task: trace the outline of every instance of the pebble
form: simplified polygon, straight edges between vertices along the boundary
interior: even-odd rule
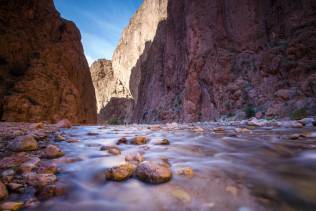
[[[158,184],[168,182],[172,177],[172,173],[169,166],[168,165],[164,163],[160,163],[153,161],[145,161],[141,163],[137,166],[136,173],[137,178],[141,180],[142,181],[153,184]]]
[[[46,158],[51,159],[52,159],[64,156],[64,152],[58,147],[54,145],[48,145],[44,151],[45,154],[44,155]]]
[[[57,134],[55,137],[55,141],[65,141],[66,140],[65,137],[61,136],[63,135]]]
[[[195,128],[191,131],[196,132],[204,132],[204,129],[200,127],[196,128]]]
[[[1,210],[15,211],[21,209],[23,207],[23,203],[21,202],[3,202],[5,203],[1,204]]]
[[[129,178],[133,175],[135,169],[134,165],[133,165],[129,163],[125,163],[125,164],[120,165],[106,170],[105,173],[105,178],[106,180],[121,181],[125,180]]]
[[[45,125],[43,125],[45,124],[41,122],[39,123],[34,123],[29,126],[32,128],[39,129],[43,129]]]
[[[67,191],[67,186],[62,183],[55,183],[57,184],[48,185],[46,186],[38,192],[37,193],[38,198],[41,199],[48,199],[52,197],[55,197],[65,195],[65,194]]]
[[[33,136],[29,135],[25,135],[27,136],[20,136],[14,139],[9,145],[9,149],[15,152],[30,151],[37,150],[38,148],[38,144],[36,140]]]
[[[57,178],[54,174],[40,174],[31,173],[24,175],[25,178],[27,183],[32,186],[38,187],[42,187],[53,184],[56,182]]]
[[[194,174],[193,171],[194,170],[190,167],[185,167],[183,168],[177,169],[177,171],[176,171],[178,175],[187,177],[192,178]]]
[[[2,182],[1,180],[0,183],[0,200],[1,200],[7,197],[8,196],[8,192],[6,187]]]
[[[127,144],[127,139],[125,138],[120,138],[117,142],[116,144],[118,145],[123,144]]]
[[[173,190],[172,189],[171,195],[175,198],[179,200],[184,203],[190,203],[192,199],[191,198],[190,194],[186,191],[178,187],[176,188]]]
[[[170,145],[170,143],[168,139],[164,139],[160,141],[156,144],[159,145]]]
[[[135,153],[129,154],[125,156],[125,160],[128,162],[130,162],[134,164],[135,163],[139,163],[143,161],[144,161],[144,156],[140,153],[136,152],[138,153]]]
[[[238,192],[238,189],[236,187],[232,186],[227,186],[225,190],[235,196],[237,196]]]
[[[249,126],[263,127],[263,126],[267,125],[268,121],[264,119],[262,119],[258,120],[258,119],[254,117],[250,119],[247,123]]]
[[[250,130],[246,128],[235,128],[235,132],[240,133],[251,133],[251,130]]]
[[[22,184],[16,183],[10,183],[7,185],[9,190],[13,192],[17,192],[19,193],[23,192],[24,186]]]
[[[121,154],[121,150],[116,146],[103,146],[99,149],[102,151],[106,151],[104,150],[109,151],[107,152],[113,155],[119,155]]]
[[[72,127],[72,123],[67,119],[64,119],[60,121],[56,124],[55,125],[59,128],[71,128]]]
[[[144,136],[137,136],[133,138],[131,142],[131,144],[138,145],[142,145],[147,144],[148,140],[148,138]]]
[[[217,127],[212,129],[214,130],[212,131],[217,132],[222,132],[226,130],[222,127]]]

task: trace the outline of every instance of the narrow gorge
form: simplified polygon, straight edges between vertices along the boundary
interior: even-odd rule
[[[315,54],[315,1],[289,1],[282,0],[274,1],[251,0],[235,1],[214,1],[202,0],[197,2],[177,0],[157,0],[151,1],[145,0],[124,31],[120,42],[113,55],[112,61],[113,71],[122,82],[129,90],[135,102],[134,111],[131,117],[131,121],[141,123],[168,122],[190,122],[216,120],[225,117],[232,120],[237,119],[243,119],[255,115],[260,118],[289,118],[297,113],[308,115],[316,115]]]
[[[53,211],[119,211],[123,210],[166,211],[198,210],[224,211],[316,211],[316,0],[122,0],[108,1],[48,0],[0,0],[0,210]]]

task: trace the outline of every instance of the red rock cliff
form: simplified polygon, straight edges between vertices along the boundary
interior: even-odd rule
[[[96,123],[96,104],[94,91],[88,65],[83,53],[80,33],[75,24],[69,21],[62,19],[56,10],[52,0],[0,0],[0,71],[0,117],[2,121],[24,121],[33,122],[45,120],[52,122],[65,118],[77,123]]]
[[[129,84],[136,84],[132,82],[137,79],[138,88],[137,101],[133,119],[137,122],[172,121],[199,121],[216,119],[223,115],[244,117],[244,109],[250,108],[266,117],[288,117],[291,113],[300,109],[308,114],[316,114],[316,1],[310,0],[295,0],[291,1],[281,0],[270,1],[262,0],[213,0],[201,0],[197,1],[187,0],[169,0],[167,19],[160,21],[154,39],[147,42],[144,50],[132,72]],[[133,72],[140,72],[140,77],[133,78]]]

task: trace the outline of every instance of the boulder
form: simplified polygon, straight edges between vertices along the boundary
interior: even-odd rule
[[[30,151],[37,150],[38,148],[38,143],[35,138],[31,135],[27,135],[25,136],[20,136],[14,139],[9,145],[9,149],[16,152],[26,151]]]
[[[141,180],[142,181],[153,184],[158,184],[168,182],[172,177],[172,173],[170,168],[168,164],[152,161],[145,161],[141,163],[137,166],[136,173],[137,178]]]

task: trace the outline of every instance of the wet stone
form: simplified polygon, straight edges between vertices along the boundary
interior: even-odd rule
[[[135,137],[131,140],[131,144],[138,145],[143,145],[148,143],[148,138],[144,136],[137,136]]]
[[[65,184],[61,183],[55,183],[57,184],[48,185],[39,190],[38,190],[36,194],[39,199],[48,199],[54,197],[65,195],[67,191],[67,188]]]
[[[12,192],[20,193],[24,192],[24,185],[17,183],[10,183],[7,185],[9,190]]]
[[[61,136],[63,135],[57,134],[55,137],[55,141],[65,141],[66,140],[65,137]]]
[[[105,179],[108,180],[117,181],[121,181],[125,180],[129,178],[133,175],[135,169],[134,165],[130,164],[131,163],[126,163],[106,170],[105,173]]]
[[[141,163],[137,166],[136,173],[137,178],[141,180],[142,181],[153,184],[158,184],[168,182],[172,177],[172,173],[170,168],[167,164],[153,161],[145,161]]]
[[[30,185],[37,187],[42,187],[53,184],[55,183],[57,179],[55,175],[51,174],[41,174],[29,173],[24,176],[26,180],[26,182]]]
[[[60,121],[56,124],[56,127],[61,128],[71,128],[72,127],[72,123],[67,119],[64,119]]]
[[[5,203],[1,204],[1,210],[15,211],[21,209],[23,206],[23,202],[3,202]]]
[[[58,147],[54,145],[48,145],[44,151],[44,157],[51,159],[58,158],[64,156],[64,152]]]
[[[15,152],[30,151],[37,150],[38,148],[38,144],[36,140],[33,136],[29,135],[25,136],[20,136],[14,139],[9,145],[9,149]]]
[[[113,155],[119,155],[121,154],[121,150],[116,146],[103,146],[99,149],[102,151],[109,151],[107,152]]]
[[[168,139],[163,139],[163,141],[162,139],[160,143],[157,144],[164,145],[169,145],[170,143]]]
[[[121,138],[117,141],[117,145],[123,144],[127,144],[127,139],[125,138]]]
[[[6,187],[2,182],[1,180],[0,183],[0,200],[1,200],[7,197],[8,196],[8,192]]]
[[[144,161],[144,156],[140,153],[136,152],[138,153],[132,153],[125,156],[125,160],[128,162],[130,162],[134,164],[137,164],[143,161]]]
[[[184,168],[180,168],[176,170],[176,171],[178,175],[187,177],[192,178],[194,174],[193,171],[194,170],[190,167],[182,167]]]

